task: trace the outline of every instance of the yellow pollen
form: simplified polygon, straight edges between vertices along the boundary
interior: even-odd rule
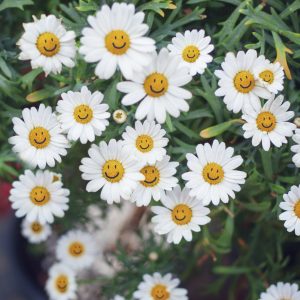
[[[157,284],[152,288],[151,293],[151,297],[152,295],[153,300],[168,300],[170,299],[170,295],[169,291],[168,291],[166,286],[162,284]]]
[[[154,166],[145,166],[139,171],[145,176],[145,180],[140,182],[142,183],[141,184],[146,187],[152,187],[156,186],[159,182],[160,178],[160,173],[158,169]]]
[[[37,48],[42,55],[49,57],[51,57],[55,55],[59,52],[60,48],[60,42],[58,38],[55,34],[48,32],[47,32],[40,34],[39,37],[38,36],[36,44]]]
[[[297,217],[300,218],[300,200],[298,200],[295,204],[294,208],[294,212]]]
[[[266,71],[262,71],[259,75],[259,76],[263,81],[268,83],[271,84],[273,83],[274,79],[274,74],[273,72],[269,70],[264,70]]]
[[[114,30],[112,31],[106,35],[105,40],[105,45],[108,51],[116,55],[122,55],[126,53],[130,46],[130,38],[128,34],[125,31],[121,30]]]
[[[93,116],[93,110],[87,105],[82,104],[82,105],[77,106],[74,110],[73,114],[75,121],[82,124],[86,124],[88,123],[92,120]]]
[[[159,97],[163,95],[167,92],[168,88],[168,80],[165,76],[164,74],[158,73],[153,73],[146,77],[146,78],[144,82],[144,89],[147,94],[152,97]]]
[[[30,198],[33,204],[34,204],[38,206],[42,206],[48,203],[50,199],[50,194],[48,190],[44,187],[40,186],[37,186],[33,188],[30,193]]]
[[[137,137],[136,142],[136,148],[140,151],[144,153],[151,151],[153,148],[154,143],[152,137],[148,135],[141,135]]]
[[[49,143],[51,138],[48,130],[42,127],[34,127],[29,133],[29,138],[30,144],[34,147],[38,149],[42,149],[48,146]]]
[[[172,211],[172,220],[178,225],[184,225],[190,223],[190,222],[192,218],[192,211],[190,207],[185,204],[179,204],[174,207]]]
[[[214,185],[218,184],[223,181],[224,177],[224,171],[221,165],[220,165],[216,163],[209,163],[203,168],[202,175],[205,181],[212,185]]]
[[[269,112],[262,112],[257,116],[256,120],[257,128],[262,131],[267,132],[271,132],[276,126],[276,118],[273,113]]]
[[[233,82],[234,80],[234,85],[237,90],[242,93],[249,93],[255,86],[255,82],[253,74],[252,74],[248,71],[239,71],[235,76]]]
[[[183,50],[182,55],[183,60],[187,62],[192,63],[196,61],[199,57],[200,55],[200,51],[197,47],[193,45],[189,45]]]
[[[113,183],[119,182],[123,178],[125,171],[123,166],[122,163],[117,160],[107,160],[104,164],[102,168],[102,174],[105,179],[110,182]]]

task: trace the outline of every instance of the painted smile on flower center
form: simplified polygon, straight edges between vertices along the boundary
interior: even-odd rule
[[[72,256],[77,257],[82,256],[85,250],[85,249],[84,245],[80,242],[73,242],[69,247],[69,252]]]
[[[158,169],[154,166],[146,166],[139,171],[145,176],[145,180],[140,182],[142,183],[141,184],[146,187],[152,187],[158,184],[160,179],[160,173]]]
[[[136,148],[140,151],[145,153],[151,151],[153,148],[153,140],[151,136],[147,135],[141,135],[137,137],[136,142]]]
[[[168,300],[170,296],[170,294],[167,289],[165,285],[160,284],[156,284],[152,289],[151,291],[151,295],[154,300]]]
[[[255,84],[254,76],[248,71],[241,71],[237,73],[234,78],[234,85],[237,90],[242,93],[248,93],[254,88]]]
[[[49,32],[45,32],[45,33],[40,34],[37,40],[36,45],[40,53],[45,56],[50,57],[54,56],[55,55],[59,52],[60,48],[60,42],[58,38],[55,34]]]
[[[183,60],[187,62],[192,63],[196,61],[199,57],[200,55],[200,51],[197,47],[193,45],[189,45],[183,50],[182,55]]]
[[[42,230],[43,229],[41,224],[37,222],[33,222],[31,225],[31,228],[33,232],[37,234],[41,232]]]
[[[300,218],[300,200],[299,200],[295,203],[294,208],[294,212],[297,217]]]
[[[59,275],[61,276],[58,276],[56,280],[55,285],[57,289],[60,293],[65,293],[67,291],[68,285],[68,277],[64,275]]]
[[[269,112],[262,112],[257,116],[256,120],[257,128],[262,131],[266,132],[270,132],[275,128],[276,124],[276,118],[273,113]]]
[[[273,72],[269,70],[264,70],[266,71],[261,72],[259,75],[260,78],[264,81],[270,84],[272,84],[274,80],[274,74]]]
[[[110,182],[115,183],[121,181],[125,172],[124,168],[122,164],[122,163],[117,160],[109,160],[107,161],[106,161],[102,168],[102,174],[105,179]]]
[[[42,127],[36,127],[32,129],[29,134],[29,140],[31,145],[38,149],[40,149],[44,148],[49,145],[50,139],[50,135],[48,130]]]
[[[210,184],[215,185],[223,181],[224,177],[224,171],[221,165],[220,165],[216,163],[209,163],[203,168],[202,175],[204,179],[204,180]]]
[[[82,124],[86,124],[88,123],[92,120],[93,116],[93,110],[87,105],[82,104],[82,105],[77,106],[74,110],[73,114],[75,121]]]
[[[126,53],[130,46],[130,40],[129,36],[125,31],[121,30],[114,30],[112,31],[106,35],[105,40],[105,45],[108,51],[116,55],[121,55]]]
[[[153,73],[146,78],[144,82],[144,89],[147,94],[152,97],[159,97],[165,94],[168,88],[168,80],[165,76],[164,74],[158,73]]]
[[[37,186],[33,188],[30,193],[30,198],[33,204],[40,206],[42,206],[49,202],[50,198],[50,194],[48,190],[44,187],[40,186]]]
[[[187,224],[191,221],[192,215],[192,211],[190,207],[185,204],[179,204],[174,207],[172,211],[172,220],[178,225],[183,225]]]

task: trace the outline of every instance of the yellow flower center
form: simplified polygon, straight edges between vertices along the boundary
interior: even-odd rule
[[[71,243],[69,247],[69,251],[70,255],[72,255],[74,257],[79,257],[83,255],[85,250],[85,249],[84,245],[80,242],[76,241],[76,242]]]
[[[102,171],[102,173],[103,177],[108,181],[114,183],[121,181],[125,172],[124,168],[122,164],[122,163],[117,160],[107,160],[103,166]]]
[[[175,206],[172,211],[172,220],[178,225],[183,225],[187,224],[191,221],[192,215],[192,211],[190,207],[185,204],[180,204],[176,206]]]
[[[38,149],[41,149],[47,147],[50,142],[50,138],[51,138],[48,130],[42,127],[36,127],[32,129],[29,134],[29,138],[30,144],[34,147]]]
[[[276,124],[276,118],[273,113],[269,112],[262,112],[257,116],[256,120],[257,128],[262,131],[269,132],[270,132],[275,128]]]
[[[47,32],[40,34],[39,37],[38,36],[36,44],[37,48],[42,55],[49,57],[51,57],[55,55],[59,52],[60,48],[60,42],[58,38],[55,34],[48,32]]]
[[[193,45],[189,45],[183,50],[182,55],[183,60],[187,62],[192,63],[196,61],[199,57],[200,55],[200,51],[197,47]]]
[[[38,206],[42,206],[48,203],[50,199],[50,194],[48,190],[44,187],[40,186],[37,186],[33,188],[30,193],[30,198],[33,204],[34,204]]]
[[[294,208],[294,212],[297,217],[300,218],[300,200],[298,200],[295,204]]]
[[[261,72],[259,75],[260,78],[264,81],[270,84],[272,84],[274,80],[274,74],[273,72],[269,70],[264,70],[266,71]]]
[[[114,30],[112,31],[106,35],[105,40],[105,45],[108,51],[116,55],[122,55],[126,53],[130,46],[130,38],[128,34],[125,31],[121,30]]]
[[[145,176],[145,180],[140,182],[142,183],[141,184],[146,187],[151,187],[155,186],[159,183],[160,177],[160,173],[158,169],[154,166],[145,166],[139,171]]]
[[[168,80],[165,76],[164,74],[158,73],[155,73],[151,74],[147,77],[146,78],[144,82],[144,89],[147,94],[152,97],[159,97],[163,95],[167,92],[168,88]]]
[[[34,222],[31,224],[31,228],[33,232],[39,234],[37,233],[41,233],[43,229],[42,225],[38,222]]]
[[[237,73],[234,78],[234,85],[237,90],[242,93],[248,93],[254,88],[255,84],[254,76],[248,71],[241,71]]]
[[[224,171],[221,165],[220,165],[216,163],[209,163],[203,168],[202,175],[204,179],[204,180],[210,184],[214,185],[218,184],[223,181],[224,177]]]
[[[169,291],[168,291],[166,286],[161,284],[157,284],[152,288],[151,293],[151,295],[153,299],[154,300],[166,300],[170,299],[170,295]]]
[[[141,135],[137,137],[136,142],[136,148],[140,151],[145,153],[151,151],[153,148],[154,143],[152,137],[148,135]]]
[[[92,120],[93,116],[93,110],[87,105],[86,105],[83,104],[76,107],[73,113],[74,118],[78,123],[85,124],[89,123]]]
[[[55,282],[55,285],[57,289],[60,293],[65,293],[67,291],[68,287],[69,281],[67,276],[62,274],[58,276]]]

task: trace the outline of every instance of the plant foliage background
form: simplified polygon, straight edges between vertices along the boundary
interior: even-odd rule
[[[193,299],[218,299],[218,295],[223,299],[258,299],[258,295],[270,284],[279,281],[300,283],[300,268],[299,240],[293,233],[288,234],[278,218],[279,210],[278,204],[283,194],[292,185],[300,183],[299,173],[291,161],[290,144],[268,152],[252,146],[250,141],[243,139],[239,118],[226,110],[222,100],[214,95],[217,81],[213,73],[219,66],[227,52],[254,48],[272,61],[277,58],[285,67],[286,77],[284,95],[292,104],[292,108],[299,116],[300,44],[299,24],[300,1],[272,0],[259,1],[221,0],[194,0],[180,1],[154,0],[150,1],[136,0],[131,2],[146,13],[146,21],[150,28],[150,36],[156,40],[158,48],[166,46],[177,31],[183,32],[187,29],[202,28],[211,36],[215,49],[213,53],[214,60],[203,75],[197,76],[187,87],[193,94],[190,111],[181,115],[178,119],[168,119],[165,125],[170,141],[168,152],[171,157],[181,163],[177,173],[178,177],[185,171],[185,153],[194,151],[196,145],[214,136],[235,148],[235,152],[242,155],[245,160],[244,167],[248,175],[247,180],[236,200],[232,200],[229,205],[221,205],[211,209],[212,222],[199,233],[194,235],[192,244],[183,242],[178,246],[163,247],[152,239],[146,241],[142,250],[137,253],[129,253],[120,245],[115,253],[124,268],[113,279],[97,278],[86,279],[82,284],[96,283],[103,286],[102,294],[108,298],[118,293],[130,299],[143,274],[158,271],[164,273],[169,271],[178,276],[189,290],[189,296]],[[114,88],[121,77],[119,73],[107,82],[94,77],[94,66],[86,63],[78,53],[75,69],[63,71],[60,75],[51,75],[45,78],[41,69],[31,70],[29,63],[19,61],[16,43],[23,31],[22,23],[31,21],[33,15],[52,13],[62,18],[67,28],[76,32],[78,44],[81,30],[86,24],[87,16],[94,13],[104,3],[111,4],[115,1],[83,0],[78,1],[40,0],[3,0],[0,6],[1,31],[0,37],[0,175],[4,180],[11,181],[24,170],[15,167],[17,160],[6,140],[12,135],[11,117],[20,116],[22,108],[43,102],[54,107],[61,93],[70,90],[79,90],[85,83],[92,91],[99,90],[104,93],[111,112],[120,107],[129,113],[126,123],[119,125],[111,119],[109,127],[101,138],[107,141],[112,138],[119,139],[125,127],[134,123],[134,106],[129,110],[120,104],[121,94]],[[97,204],[105,211],[107,204],[99,199],[98,193],[87,193],[78,168],[81,158],[85,156],[89,146],[76,143],[61,164],[56,167],[55,171],[63,173],[65,186],[71,190],[71,206],[65,218],[59,221],[58,229],[61,233],[78,223],[84,223],[86,209],[91,204]],[[158,253],[158,259],[154,261],[148,260],[151,252]],[[220,126],[201,131],[215,125]]]

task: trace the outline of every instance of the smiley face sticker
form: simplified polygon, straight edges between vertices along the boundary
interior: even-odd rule
[[[55,282],[55,285],[57,289],[60,293],[66,293],[66,292],[68,288],[69,281],[67,276],[62,274],[58,276]]]
[[[171,214],[172,216],[172,220],[178,225],[184,225],[190,223],[190,222],[192,218],[192,210],[188,205],[184,204],[177,204],[173,209]]]
[[[38,222],[34,222],[31,224],[31,228],[34,233],[37,234],[41,233],[43,229],[43,226]]]
[[[267,112],[262,112],[259,114],[258,115],[256,119],[257,128],[262,131],[265,132],[269,132],[273,131],[276,125],[276,118],[273,113],[269,112],[265,111]]]
[[[151,295],[154,300],[168,300],[170,298],[170,294],[165,285],[161,284],[157,284],[152,288],[151,293]]]
[[[221,165],[213,162],[212,163],[208,163],[203,169],[202,174],[203,177],[206,182],[212,185],[214,185],[218,184],[222,182],[224,178],[224,171]]]
[[[116,183],[120,181],[123,178],[125,171],[123,166],[122,163],[117,160],[109,160],[105,162],[102,169],[102,174],[104,178],[108,181],[112,183]]]
[[[265,82],[269,84],[272,84],[274,81],[274,73],[272,71],[268,70],[263,70],[265,71],[262,71],[259,75],[260,78]]]
[[[42,55],[49,57],[51,57],[55,55],[59,52],[60,48],[60,42],[58,38],[55,34],[49,32],[45,32],[45,33],[40,34],[37,40],[36,44],[37,48]]]
[[[145,180],[140,182],[142,183],[141,184],[146,187],[152,187],[156,186],[159,182],[160,178],[160,173],[158,169],[154,166],[144,166],[146,167],[142,168],[140,172],[145,176]]]
[[[85,251],[85,247],[84,246],[81,242],[74,242],[70,244],[69,249],[69,253],[74,257],[79,257],[83,255]]]
[[[153,138],[151,136],[147,135],[141,135],[137,137],[136,142],[136,147],[139,151],[144,153],[149,152],[153,149],[154,145]]]
[[[34,127],[29,133],[29,138],[30,144],[34,147],[38,149],[42,149],[48,146],[49,143],[51,138],[48,130],[43,127]]]
[[[126,53],[130,46],[130,40],[129,36],[125,31],[121,30],[114,30],[112,31],[106,35],[105,40],[105,45],[108,51],[116,55],[122,55]]]
[[[37,186],[33,188],[30,193],[30,198],[33,204],[37,205],[38,206],[42,206],[48,203],[50,199],[50,194],[48,190],[45,187],[41,186]]]
[[[253,74],[248,71],[239,71],[235,76],[233,82],[234,80],[234,85],[236,89],[237,90],[241,93],[243,93],[245,94],[250,92],[255,86],[255,80]]]
[[[165,76],[164,74],[158,73],[155,73],[151,74],[147,77],[146,78],[144,82],[144,89],[147,94],[152,97],[159,97],[163,95],[167,92],[168,88],[168,80]]]
[[[93,116],[93,110],[87,105],[83,104],[76,107],[75,108],[73,114],[75,121],[81,124],[85,124],[89,123],[92,120]]]
[[[182,56],[183,60],[189,63],[193,63],[198,59],[200,55],[200,49],[193,45],[190,45],[183,49]]]

